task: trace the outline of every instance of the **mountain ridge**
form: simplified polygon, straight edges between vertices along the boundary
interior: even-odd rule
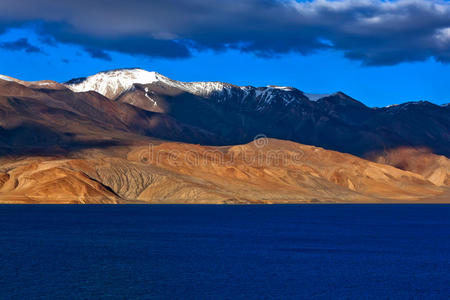
[[[124,76],[129,72],[133,71],[143,74],[147,73],[152,76],[155,80],[149,80],[146,82],[139,82],[140,80],[132,83],[149,84],[159,80],[162,81],[178,83],[175,86],[179,87],[187,84],[212,85],[216,85],[223,88],[228,87],[232,87],[242,89],[255,89],[259,90],[271,88],[290,91],[297,90],[301,92],[311,101],[315,101],[338,94],[342,94],[350,98],[354,99],[342,91],[338,91],[322,94],[306,93],[294,87],[288,86],[284,86],[270,85],[257,87],[250,85],[241,86],[221,81],[196,81],[184,82],[171,79],[170,78],[155,71],[149,71],[137,67],[133,68],[121,68],[101,71],[95,74],[85,77],[74,78],[62,83],[70,88],[72,88],[76,91],[87,91],[91,90],[99,92],[104,95],[104,92],[99,91],[94,88],[90,89],[79,89],[73,86],[94,77],[97,75],[107,75],[120,73]],[[408,103],[424,102],[429,102],[435,105],[439,105],[427,100],[419,100],[415,101],[408,101],[397,104],[393,104],[382,107],[369,107],[372,108],[387,108],[391,106],[395,106]],[[132,84],[130,84],[127,88],[131,88]],[[445,106],[449,103],[440,105],[441,106]]]
[[[426,103],[407,105],[401,109],[371,109],[343,94],[330,95],[316,102],[307,100],[300,91],[292,88],[254,88],[245,102],[240,96],[243,91],[232,87],[223,94],[200,96],[162,82],[144,84],[134,83],[113,100],[95,91],[75,92],[60,83],[46,81],[30,82],[0,79],[0,203],[146,203],[312,203],[449,202],[449,158],[434,154],[435,150],[417,151],[418,147],[440,145],[444,151],[448,150],[448,108],[437,108]],[[274,95],[268,102],[264,95],[266,90]],[[299,99],[286,104],[288,95]],[[266,105],[264,110],[256,110],[260,102]],[[360,152],[358,158],[350,152]]]
[[[201,132],[203,138],[196,140],[189,139],[180,132],[176,134],[165,132],[157,136],[170,136],[178,141],[185,141],[214,145],[239,144],[250,142],[257,134],[264,134],[269,137],[290,140],[304,144],[314,145],[363,157],[375,151],[382,151],[400,146],[421,147],[429,147],[434,153],[450,156],[450,123],[449,106],[441,106],[424,101],[412,102],[380,108],[371,108],[342,92],[323,95],[312,101],[301,91],[292,87],[265,86],[267,87],[238,86],[220,82],[182,82],[173,80],[158,73],[136,68],[101,72],[70,84],[61,84],[45,82],[17,82],[24,85],[37,88],[70,89],[76,92],[98,92],[112,101],[128,105],[157,115],[170,123],[177,123],[176,127],[192,128],[191,132]]]
[[[441,106],[424,101],[412,102],[380,108],[372,108],[340,91],[315,97],[312,102],[304,92],[293,87],[265,86],[267,87],[239,86],[218,82],[180,82],[163,77],[159,80],[152,80],[148,83],[136,83],[122,90],[117,97],[110,97],[111,100],[130,104],[149,111],[168,114],[179,120],[210,131],[222,139],[222,144],[236,144],[249,142],[254,135],[263,133],[270,137],[289,140],[362,156],[367,155],[375,150],[380,151],[398,146],[429,147],[438,154],[450,155],[449,117],[448,106]],[[212,119],[209,123],[201,118],[206,116]],[[236,120],[234,126],[225,119]],[[416,119],[422,121],[424,126],[418,126]],[[147,72],[140,69],[132,69],[136,72]],[[235,129],[225,129],[226,125]],[[193,104],[196,108],[190,108]]]

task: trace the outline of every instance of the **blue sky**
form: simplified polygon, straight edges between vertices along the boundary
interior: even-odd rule
[[[225,30],[215,23],[204,25],[217,26],[210,34],[203,29],[199,35],[195,28],[186,33],[175,27],[168,33],[155,30],[166,41],[172,35],[187,35],[197,44],[187,50],[182,47],[166,55],[165,49],[171,49],[179,43],[174,38],[175,44],[153,44],[155,40],[146,40],[146,36],[130,39],[131,33],[127,33],[113,40],[108,33],[100,30],[102,24],[95,23],[84,28],[62,32],[64,26],[45,21],[43,26],[35,22],[28,22],[6,26],[2,33],[0,21],[0,73],[24,80],[39,80],[48,79],[62,82],[72,78],[90,75],[100,71],[117,68],[138,67],[151,71],[156,71],[173,79],[184,81],[222,81],[240,85],[265,86],[269,84],[295,87],[309,93],[323,93],[342,91],[370,106],[382,106],[409,101],[426,100],[439,104],[450,102],[450,65],[447,60],[450,52],[446,47],[450,44],[450,29],[445,22],[450,16],[444,14],[443,21],[435,25],[430,16],[437,11],[441,14],[448,6],[446,2],[436,1],[441,7],[429,7],[426,1],[417,1],[425,4],[413,10],[416,15],[419,8],[424,11],[418,16],[412,15],[411,20],[422,25],[436,26],[429,47],[414,41],[412,37],[422,34],[411,25],[397,24],[406,27],[400,35],[390,36],[380,43],[389,47],[379,47],[371,41],[386,37],[379,27],[372,28],[361,36],[345,29],[331,31],[327,29],[310,40],[304,39],[305,46],[293,36],[279,36],[296,24],[292,21],[287,28],[278,21],[271,25],[272,20],[266,20],[267,26],[264,31],[255,31],[251,37],[242,34],[248,34],[246,24]],[[363,9],[354,2],[343,0],[341,6],[332,8],[347,16],[350,12]],[[330,14],[330,1],[312,1],[316,6],[301,8],[307,11],[315,8],[315,14],[321,13]],[[363,7],[364,11],[373,10],[370,20],[384,16],[380,2],[375,6]],[[239,39],[249,38],[249,46],[237,46],[231,43],[236,35]],[[77,20],[71,20],[61,12],[61,17],[76,28]],[[306,37],[316,29],[311,27],[310,31],[300,32]],[[128,27],[129,23],[124,22],[116,30]],[[258,0],[245,1],[259,6]],[[130,26],[133,30],[142,24],[137,23]],[[43,30],[47,22],[53,27]],[[367,32],[375,35],[367,39]],[[132,46],[124,47],[126,40]],[[403,5],[400,12],[404,14],[405,9]],[[422,36],[421,41],[430,37]],[[138,12],[130,12],[133,17]],[[339,21],[341,16],[333,16]],[[321,38],[322,34],[330,38]],[[220,17],[224,10],[219,12]]]

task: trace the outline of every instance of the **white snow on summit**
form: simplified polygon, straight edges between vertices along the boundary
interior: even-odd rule
[[[150,72],[140,69],[121,69],[119,70],[114,70],[105,72],[101,72],[83,79],[78,80],[76,83],[65,83],[69,88],[76,92],[95,91],[105,96],[110,97],[118,96],[122,91],[130,89],[134,83],[143,84],[148,84],[159,80],[163,81],[167,78],[155,72]]]
[[[66,83],[66,86],[76,92],[95,91],[113,100],[123,92],[134,89],[134,84],[151,84],[160,82],[167,86],[172,87],[202,97],[212,97],[218,102],[235,101],[238,99],[243,103],[247,101],[255,102],[257,110],[262,110],[271,105],[276,101],[281,101],[286,106],[296,101],[300,101],[297,94],[298,90],[291,87],[270,85],[265,87],[239,86],[221,82],[184,82],[173,80],[155,72],[151,72],[141,69],[117,69],[119,70],[106,71],[84,78],[74,79]],[[149,94],[147,89],[144,95],[157,107],[156,101]]]
[[[220,93],[226,96],[232,96],[232,90],[235,89],[241,90],[245,96],[249,95],[253,89],[257,98],[262,96],[266,102],[270,102],[270,99],[274,96],[272,91],[277,90],[289,92],[295,89],[283,86],[268,86],[264,88],[256,88],[248,86],[244,87],[235,86],[230,84],[219,82],[184,82],[173,80],[155,72],[151,72],[141,69],[120,69],[109,71],[101,72],[86,78],[75,79],[66,83],[66,86],[76,92],[95,91],[109,98],[114,98],[124,91],[131,89],[135,83],[140,84],[150,84],[156,82],[161,82],[172,87],[200,96],[208,96],[214,93]]]
[[[0,75],[0,79],[7,81],[14,81],[12,79],[6,76],[2,75]]]
[[[150,84],[156,82],[161,82],[173,87],[201,96],[206,96],[213,92],[222,91],[231,85],[219,82],[182,82],[170,79],[156,72],[151,72],[141,69],[120,69],[109,71],[101,72],[86,78],[77,79],[66,83],[66,86],[76,92],[95,91],[109,98],[114,98],[124,91],[131,89],[135,83],[140,84]]]
[[[121,69],[103,72],[85,78],[75,79],[66,83],[66,86],[76,92],[91,91],[96,91],[111,99],[115,98],[125,91],[132,89],[134,84],[150,84],[159,82],[163,84],[198,96],[205,97],[213,96],[215,100],[221,102],[239,99],[242,103],[247,100],[254,101],[257,105],[257,110],[261,110],[277,101],[281,101],[286,106],[296,101],[300,101],[297,89],[291,87],[270,85],[265,87],[239,86],[221,82],[184,82],[173,80],[160,74],[155,72],[151,72],[141,69]],[[312,102],[334,94],[305,94]],[[155,105],[157,105],[155,101],[150,97],[147,90],[144,95]]]

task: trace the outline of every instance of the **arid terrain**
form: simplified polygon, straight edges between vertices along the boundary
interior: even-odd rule
[[[426,158],[411,155],[409,159],[419,165],[433,159],[433,170],[406,166],[412,171],[399,169],[389,165],[372,162],[350,155],[286,141],[268,139],[262,148],[256,143],[225,147],[210,147],[172,142],[148,141],[147,145],[113,146],[102,149],[89,149],[78,151],[62,156],[49,156],[5,157],[1,159],[0,178],[0,198],[6,203],[124,203],[128,202],[163,203],[275,203],[416,202],[446,202],[443,196],[448,191],[449,179],[449,159],[428,154]]]
[[[398,112],[407,121],[408,107],[400,108],[387,112],[372,111],[341,95],[333,96],[321,104],[307,99],[298,91],[299,105],[311,107],[309,116],[303,108],[290,107],[291,120],[316,120],[316,126],[309,121],[289,133],[288,128],[283,139],[276,139],[276,131],[287,123],[279,124],[285,108],[271,107],[273,118],[262,128],[263,118],[268,112],[256,107],[251,113],[237,112],[229,109],[230,102],[223,109],[220,103],[205,98],[196,89],[202,87],[204,92],[210,87],[201,82],[200,87],[191,83],[174,83],[170,89],[157,82],[146,86],[143,82],[118,88],[102,83],[98,91],[77,91],[71,86],[48,81],[25,82],[5,77],[0,82],[0,203],[298,203],[425,203],[450,202],[450,160],[443,153],[448,153],[448,107],[431,106],[429,116],[440,116],[425,124],[419,133],[423,138],[411,137],[412,143],[400,143],[414,133],[407,123],[392,122],[393,114]],[[352,127],[344,122],[357,123],[355,118],[348,116],[352,111],[362,118],[370,115],[377,128],[361,127],[355,137],[350,134]],[[312,140],[307,137],[308,126],[313,126],[317,146],[308,145]],[[321,110],[328,109],[329,115],[318,117],[320,104]],[[323,136],[323,129],[335,127],[329,136]],[[192,93],[183,92],[182,98],[176,89],[190,89]],[[335,101],[348,101],[348,110]],[[341,149],[343,153],[319,147],[330,144],[329,149]],[[383,136],[390,140],[381,150]],[[417,115],[416,106],[412,104],[411,116]],[[342,138],[342,144],[335,143],[340,134]],[[242,142],[233,144],[233,137]],[[355,144],[349,145],[350,139],[355,139]],[[304,137],[305,144],[297,143]]]

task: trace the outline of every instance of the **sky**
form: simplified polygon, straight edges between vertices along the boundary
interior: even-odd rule
[[[76,77],[82,77],[110,69],[136,67],[158,72],[175,80],[188,81],[221,81],[239,85],[265,86],[269,85],[292,86],[308,93],[326,93],[341,91],[370,106],[384,106],[408,101],[427,100],[437,104],[450,103],[450,2],[438,0],[408,0],[392,1],[370,0],[318,0],[312,1],[256,0],[227,1],[215,0],[161,0],[145,1],[131,0],[63,1],[41,0],[0,0],[0,74],[31,81],[48,79],[63,82]]]

